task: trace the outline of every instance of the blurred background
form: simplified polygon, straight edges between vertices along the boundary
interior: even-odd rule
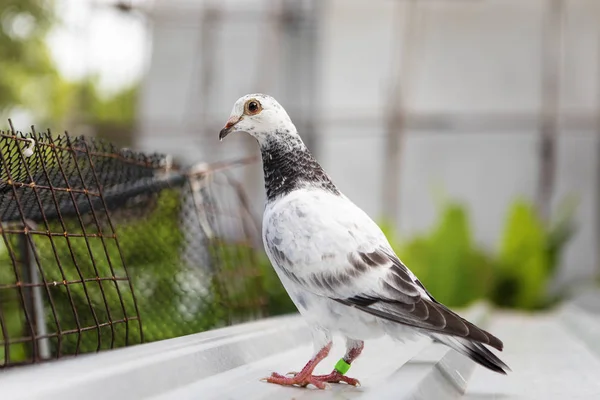
[[[271,94],[285,107],[306,143],[343,192],[381,224],[399,255],[440,301],[459,308],[482,298],[502,307],[530,310],[545,309],[583,286],[599,283],[600,185],[600,2],[594,0],[217,0],[0,0],[0,117],[22,130],[35,123],[37,128],[107,139],[117,146],[172,155],[176,165],[221,162],[259,154],[253,139],[241,134],[220,144],[217,137],[235,101],[244,94],[258,92]],[[232,172],[244,193],[251,214],[260,227],[264,198],[261,166],[258,160]],[[294,310],[262,255],[259,234],[251,239],[258,263],[270,315]],[[157,333],[152,340],[190,333],[219,324],[190,324],[188,328]],[[240,226],[228,225],[222,236],[235,238]]]

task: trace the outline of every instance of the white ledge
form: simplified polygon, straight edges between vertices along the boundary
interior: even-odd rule
[[[448,348],[425,339],[405,344],[383,338],[366,342],[365,350],[348,374],[359,379],[363,385],[357,389],[344,384],[332,385],[329,390],[292,388],[264,383],[258,380],[274,371],[282,373],[301,368],[312,353],[311,334],[302,319],[296,315],[273,318],[183,337],[33,366],[7,370],[0,374],[0,394],[6,399],[132,399],[149,398],[155,400],[178,399],[339,399],[446,399],[463,397],[472,399],[511,398],[531,398],[532,393],[538,393],[544,398],[565,398],[558,381],[548,375],[548,365],[541,365],[538,373],[531,367],[532,357],[544,358],[536,352],[541,344],[557,352],[551,356],[577,361],[582,371],[572,371],[574,365],[568,364],[569,371],[580,377],[576,386],[568,388],[570,394],[600,394],[600,384],[593,377],[600,373],[600,358],[578,342],[584,339],[566,335],[565,323],[584,331],[598,326],[598,316],[564,308],[539,316],[510,313],[490,313],[487,307],[481,304],[461,314],[481,326],[487,326],[505,342],[506,351],[500,355],[514,371],[504,376],[488,371]],[[327,373],[344,352],[344,340],[335,335],[332,353],[317,369],[317,373]],[[540,337],[538,332],[546,332],[548,337]],[[550,343],[558,337],[562,343]],[[561,347],[569,353],[561,354]],[[596,336],[587,335],[586,341]]]

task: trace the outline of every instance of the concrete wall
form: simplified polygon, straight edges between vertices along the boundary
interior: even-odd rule
[[[245,154],[256,154],[257,149],[248,138],[237,137],[220,144],[215,138],[238,96],[257,91],[272,93],[288,110],[304,136],[312,132],[311,147],[342,190],[375,218],[381,213],[385,140],[385,119],[391,78],[399,61],[397,57],[409,2],[396,1],[332,0],[314,3],[304,2],[307,19],[301,27],[290,28],[282,35],[276,35],[261,15],[272,11],[274,1],[222,1],[223,12],[213,24],[212,36],[208,36],[202,8],[209,2],[177,0],[157,3],[153,16],[154,48],[142,99],[139,145],[145,148],[172,153],[187,161],[232,159]],[[538,172],[536,114],[541,104],[542,0],[429,1],[421,3],[413,16],[418,22],[409,68],[406,105],[410,112],[419,115],[440,114],[439,123],[411,123],[404,144],[402,167],[395,178],[401,181],[398,225],[406,236],[427,229],[436,218],[431,191],[432,185],[440,185],[453,197],[464,201],[470,208],[477,239],[492,249],[496,247],[509,203],[518,195],[534,199]],[[567,193],[579,194],[581,201],[577,216],[579,230],[564,259],[561,281],[585,278],[593,273],[596,262],[595,220],[597,215],[596,172],[598,140],[592,120],[577,124],[572,115],[589,114],[599,109],[600,2],[593,0],[569,0],[567,5],[560,105],[564,116],[559,144],[555,204]],[[257,216],[263,211],[260,166],[255,166],[241,175],[255,202]],[[215,58],[214,70],[207,70],[201,58]],[[497,116],[501,122],[484,123],[492,116]]]

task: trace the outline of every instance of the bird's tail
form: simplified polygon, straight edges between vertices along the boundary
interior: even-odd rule
[[[484,345],[480,343],[458,337],[440,334],[431,334],[433,339],[446,345],[469,358],[480,365],[498,373],[504,374],[511,369],[501,360],[489,350]]]

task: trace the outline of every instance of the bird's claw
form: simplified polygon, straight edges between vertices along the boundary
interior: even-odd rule
[[[357,387],[361,386],[360,381],[354,378],[349,377],[342,374],[336,371],[334,371],[327,375],[322,375],[314,376],[314,378],[323,382],[330,383],[338,383],[343,382],[349,385],[355,386]]]
[[[316,376],[310,375],[302,376],[302,374],[296,374],[292,377],[288,377],[274,372],[271,376],[266,378],[262,378],[261,381],[265,381],[269,383],[273,383],[285,386],[292,386],[296,385],[302,387],[307,387],[310,383],[317,388],[323,390],[329,388],[330,386],[327,382],[319,380]]]
[[[336,371],[334,371],[327,375],[309,375],[301,377],[299,372],[288,372],[285,376],[275,372],[272,373],[270,377],[262,378],[261,381],[278,384],[286,386],[291,386],[296,385],[302,387],[306,387],[311,384],[320,389],[325,389],[329,387],[329,383],[339,383],[343,382],[349,385],[357,387],[361,386],[360,381],[354,378],[343,375]]]

